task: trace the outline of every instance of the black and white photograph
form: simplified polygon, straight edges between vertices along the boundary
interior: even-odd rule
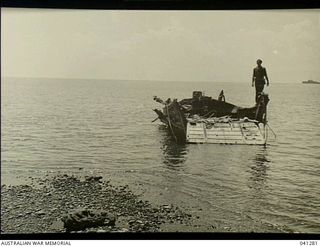
[[[74,236],[94,233],[103,236],[114,233],[205,233],[211,236],[222,233],[265,234],[320,234],[320,228],[320,96],[320,9],[218,10],[136,10],[80,9],[1,8],[1,234],[42,234],[53,233]]]

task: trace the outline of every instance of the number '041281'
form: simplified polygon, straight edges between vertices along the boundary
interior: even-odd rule
[[[300,241],[300,246],[317,246],[317,241]]]

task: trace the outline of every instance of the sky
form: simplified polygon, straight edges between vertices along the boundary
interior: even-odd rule
[[[300,82],[307,79],[320,80],[320,9],[306,10],[197,11],[153,11],[97,10],[16,9],[1,8],[1,71],[3,77],[34,77],[135,80],[180,81],[250,82],[257,58],[264,60],[262,66],[266,67],[270,82]]]

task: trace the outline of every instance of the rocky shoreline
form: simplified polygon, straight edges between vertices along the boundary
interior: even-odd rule
[[[83,232],[162,232],[161,224],[171,224],[184,226],[192,224],[192,215],[173,205],[153,205],[148,201],[142,200],[129,189],[127,185],[121,186],[114,186],[109,181],[102,178],[93,176],[82,178],[72,175],[63,174],[50,177],[40,178],[32,178],[32,184],[16,185],[1,185],[1,233],[62,233],[67,231],[72,233]],[[98,214],[94,212],[103,212],[109,223],[104,220],[99,224],[88,224],[80,229],[66,229],[66,219],[75,218],[83,222],[87,222]],[[88,221],[89,213],[91,218]]]

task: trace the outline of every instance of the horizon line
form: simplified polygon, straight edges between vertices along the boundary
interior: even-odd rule
[[[238,83],[245,84],[250,83],[251,85],[251,81],[246,82],[242,81],[227,81],[201,80],[197,81],[179,80],[169,80],[149,79],[122,79],[102,78],[84,78],[64,77],[40,77],[20,76],[1,76],[1,79],[46,79],[75,80],[87,80],[108,81],[131,81],[136,82],[134,81],[163,82],[188,82],[192,83],[197,82],[201,82],[222,83]],[[276,83],[277,84],[299,84],[299,82],[272,82],[272,84]]]

